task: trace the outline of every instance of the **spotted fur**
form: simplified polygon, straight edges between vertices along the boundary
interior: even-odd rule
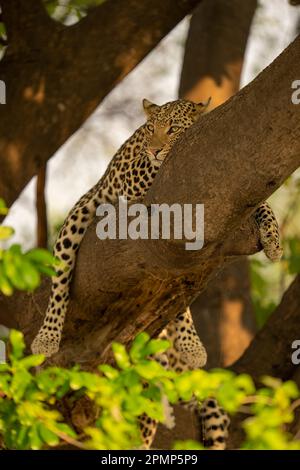
[[[271,261],[275,261],[279,260],[282,256],[283,250],[280,244],[280,240],[279,229],[277,221],[275,216],[271,208],[267,202],[262,203],[255,212],[255,218],[258,225],[259,226],[260,238],[264,251],[266,255]]]

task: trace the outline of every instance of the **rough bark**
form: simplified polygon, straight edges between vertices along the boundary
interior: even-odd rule
[[[41,0],[1,0],[2,18],[7,29],[8,45],[4,58],[0,61],[0,78],[5,81],[7,92],[7,104],[0,107],[0,158],[1,164],[0,193],[10,206],[37,171],[80,126],[95,109],[112,88],[130,72],[185,15],[190,12],[201,0],[166,0],[162,2],[158,0],[119,0],[107,1],[90,11],[88,15],[78,23],[68,28],[52,20],[44,10]]]
[[[250,343],[256,330],[255,319],[250,294],[250,285],[248,260],[242,256],[242,258],[225,267],[192,304],[191,308],[197,330],[206,348],[208,356],[207,369],[218,367],[225,367],[231,364],[240,357]]]
[[[239,255],[253,253],[259,249],[256,226],[250,215],[258,204],[272,193],[300,165],[300,131],[299,108],[290,102],[291,83],[300,72],[299,56],[300,42],[299,36],[262,74],[232,99],[209,114],[187,131],[173,149],[144,200],[146,204],[155,203],[205,203],[205,245],[200,251],[188,251],[183,248],[184,240],[112,240],[100,241],[96,236],[94,223],[89,229],[80,249],[71,292],[71,300],[60,351],[52,360],[59,364],[69,365],[76,361],[91,369],[100,361],[109,360],[111,341],[116,340],[128,344],[139,331],[146,330],[155,335],[165,324],[194,299],[225,262]],[[25,333],[26,341],[30,342],[41,323],[49,290],[49,281],[33,296],[16,295],[13,300],[1,299],[0,304],[1,324],[15,323]]]

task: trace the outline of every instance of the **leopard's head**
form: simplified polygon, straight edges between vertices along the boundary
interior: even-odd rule
[[[146,150],[148,156],[150,160],[163,161],[166,156],[169,152],[173,145],[184,131],[197,121],[207,108],[210,102],[210,98],[206,103],[194,103],[188,100],[178,100],[164,104],[160,106],[153,103],[144,98],[143,102],[143,106],[147,119],[145,124]]]

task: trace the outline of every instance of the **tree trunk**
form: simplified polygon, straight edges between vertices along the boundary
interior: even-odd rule
[[[37,175],[36,190],[36,204],[37,226],[37,246],[41,248],[47,248],[48,244],[48,233],[47,212],[47,208],[45,196],[45,191],[46,177],[47,167],[48,166],[44,165],[39,168]]]
[[[240,84],[240,78],[243,65],[244,55],[252,20],[257,4],[257,0],[249,0],[242,2],[238,0],[204,0],[194,13],[192,17],[186,45],[179,91],[180,95],[192,99],[196,97],[201,100],[207,99],[207,96],[212,96],[212,103],[215,108],[239,91]]]

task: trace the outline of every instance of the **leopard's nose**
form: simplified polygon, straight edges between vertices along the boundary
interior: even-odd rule
[[[156,148],[152,148],[150,147],[149,151],[152,153],[155,158],[159,153],[161,150],[162,149]]]

